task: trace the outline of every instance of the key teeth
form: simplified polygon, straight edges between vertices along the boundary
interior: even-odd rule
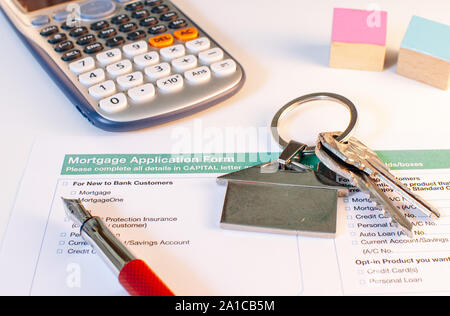
[[[393,218],[390,213],[383,208],[381,208],[385,216],[386,214],[388,219],[390,224],[391,224],[397,229],[403,232],[407,237],[412,238],[412,231],[411,231],[405,227],[399,224],[398,221]]]
[[[373,202],[374,202],[376,207],[381,210],[388,220],[390,224],[392,224],[396,229],[400,230],[406,234],[409,238],[412,238],[412,231],[411,231],[402,225],[392,216],[390,212],[385,209],[382,204],[378,202],[377,198],[372,195],[373,194],[366,193],[372,201]]]
[[[399,225],[400,226],[398,222],[392,217],[391,213],[386,210],[383,206],[383,205],[378,202],[376,198],[369,194],[370,199],[374,202],[376,206],[383,214],[388,219],[389,223],[392,223],[397,229]]]
[[[390,187],[394,189],[394,191],[413,204],[422,212],[428,216],[432,216],[439,217],[439,212],[435,207],[413,192],[393,175],[390,170],[374,151],[352,136],[344,143],[337,141],[336,136],[336,132],[319,133],[319,141],[323,147],[343,163],[341,165],[345,167],[349,164],[365,173],[374,179],[376,178],[385,183]],[[403,220],[400,225],[409,226]]]
[[[410,222],[405,218],[405,220],[408,224],[407,226],[403,225],[399,222],[395,218],[389,211],[389,210],[384,207],[384,205],[378,198],[371,190],[363,190],[363,187],[368,188],[367,184],[364,180],[359,178],[355,176],[357,174],[354,174],[352,178],[352,179],[355,183],[361,192],[363,192],[369,196],[369,197],[375,204],[378,209],[382,210],[384,214],[390,221],[396,229],[400,229],[402,231],[408,236],[412,236],[412,226]],[[411,226],[410,230],[408,226]]]
[[[315,152],[318,158],[329,168],[341,176],[349,180],[349,183],[360,191],[366,193],[375,204],[377,208],[381,209],[390,222],[398,229],[404,232],[407,236],[412,237],[412,223],[399,211],[393,208],[396,208],[389,200],[383,201],[384,193],[380,191],[375,182],[374,175],[361,169],[361,165],[357,167],[358,171],[353,170],[353,168],[349,168],[348,164],[350,161],[352,165],[369,161],[366,159],[356,159],[355,157],[361,158],[362,154],[357,146],[348,154],[340,147],[345,146],[341,143],[337,142],[332,133],[320,133]],[[365,153],[370,160],[372,155],[378,159],[374,152],[367,148]],[[360,142],[353,138],[352,143]],[[386,201],[387,208],[384,206]],[[362,147],[367,147],[361,144]],[[402,219],[399,222],[398,218]]]

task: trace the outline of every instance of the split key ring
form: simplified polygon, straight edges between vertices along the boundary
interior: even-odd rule
[[[274,116],[271,123],[271,130],[273,138],[284,148],[286,148],[288,144],[279,134],[278,129],[280,120],[297,107],[303,104],[314,101],[323,100],[327,100],[335,102],[345,106],[350,113],[350,121],[348,127],[335,139],[340,142],[344,142],[348,140],[357,124],[358,118],[356,107],[349,99],[337,94],[324,92],[315,93],[302,96],[291,101],[281,108]],[[309,146],[302,152],[305,153],[312,154],[315,150],[315,146]]]

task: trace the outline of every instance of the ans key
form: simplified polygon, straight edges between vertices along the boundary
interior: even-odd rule
[[[386,215],[390,217],[394,226],[404,232],[408,237],[412,237],[412,224],[406,217],[379,188],[374,180],[369,175],[353,166],[345,163],[338,157],[325,148],[321,142],[318,142],[315,151],[316,155],[324,165],[337,174],[349,180],[351,185],[359,188],[363,192],[369,195],[372,201],[376,203],[378,208],[382,209]]]
[[[436,208],[420,197],[412,192],[396,178],[379,158],[375,152],[353,137],[350,137],[346,143],[342,143],[336,140],[335,138],[338,133],[321,133],[319,136],[319,142],[328,150],[335,155],[345,163],[353,166],[369,175],[373,179],[377,179],[389,186],[397,193],[417,208],[423,213],[429,217],[440,218],[440,213]]]

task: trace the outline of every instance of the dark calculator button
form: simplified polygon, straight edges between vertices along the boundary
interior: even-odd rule
[[[132,18],[136,19],[140,19],[148,17],[150,14],[148,10],[144,9],[143,10],[139,10],[132,13]]]
[[[156,24],[158,24],[158,20],[154,17],[148,17],[141,20],[140,20],[139,24],[144,27],[147,27],[152,26]]]
[[[126,5],[125,8],[127,11],[134,11],[142,9],[144,7],[144,3],[140,1],[136,2]]]
[[[172,29],[177,29],[182,28],[187,26],[187,22],[183,19],[180,19],[173,21],[169,23],[169,27]]]
[[[156,6],[161,4],[164,2],[161,0],[146,0],[145,3],[145,5],[150,6]]]
[[[71,51],[70,51],[62,55],[64,56],[60,57],[65,61],[72,61],[81,57],[82,55],[80,50],[76,49]]]
[[[165,13],[169,11],[169,7],[167,5],[161,4],[163,5],[159,5],[152,8],[151,12],[156,14],[160,14]]]
[[[110,39],[106,41],[106,45],[109,47],[115,47],[123,44],[124,42],[125,44],[125,39],[123,37],[119,36]]]
[[[71,30],[69,34],[70,36],[75,37],[79,37],[88,33],[88,29],[87,28],[83,26],[84,27],[77,27]]]
[[[146,32],[141,30],[137,30],[137,31],[132,32],[127,35],[127,39],[131,41],[135,41],[146,37]]]
[[[178,18],[178,17],[177,13],[172,11],[173,12],[169,12],[161,15],[160,18],[161,21],[166,21],[164,22],[172,21]]]
[[[71,30],[76,27],[74,26],[70,26],[65,22],[61,24],[61,28],[65,30]]]
[[[78,37],[77,43],[78,45],[82,45],[82,46],[90,44],[94,42],[95,42],[96,39],[94,35],[90,34],[86,35],[85,35],[79,38]]]
[[[94,43],[89,45],[84,48],[84,52],[87,54],[91,54],[96,53],[102,50],[103,50],[103,45],[99,43]]]
[[[108,27],[109,27],[109,23],[107,21],[103,20],[91,24],[90,28],[92,29],[90,30],[98,31],[102,30]]]
[[[137,30],[138,26],[133,22],[129,22],[131,23],[126,23],[119,26],[119,31],[122,32],[126,33],[131,32]]]
[[[114,24],[121,24],[126,23],[130,20],[129,16],[125,14],[120,14],[122,15],[118,15],[112,18],[111,22]]]
[[[163,33],[167,31],[167,29],[165,25],[159,24],[161,25],[156,25],[149,28],[149,33],[152,34],[159,34]]]
[[[41,35],[45,37],[47,37],[54,34],[58,32],[59,30],[57,26],[50,26],[43,28],[40,32]]]
[[[73,42],[69,41],[65,41],[60,43],[59,43],[55,45],[54,49],[58,52],[64,52],[70,50],[74,48],[74,46]]]
[[[98,35],[100,38],[105,39],[110,38],[117,35],[117,31],[113,28],[108,28],[99,32]]]
[[[66,34],[62,33],[57,33],[48,39],[48,42],[51,44],[56,44],[66,40],[67,38]]]

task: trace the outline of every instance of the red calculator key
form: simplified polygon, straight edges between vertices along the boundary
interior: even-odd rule
[[[184,29],[178,30],[174,32],[174,36],[179,40],[185,41],[189,41],[197,38],[199,34],[197,29],[194,27],[190,27]]]
[[[167,47],[173,44],[174,40],[174,39],[172,35],[167,33],[168,34],[164,34],[153,37],[149,39],[149,44],[154,47],[156,48],[160,48]]]

